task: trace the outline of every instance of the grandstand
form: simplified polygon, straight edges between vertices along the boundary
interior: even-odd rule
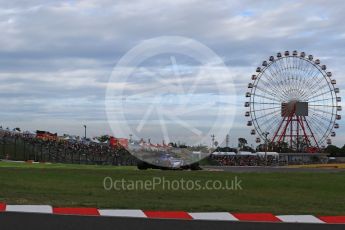
[[[21,133],[21,132],[0,129],[0,159],[23,161],[51,162],[58,163],[96,164],[103,165],[137,165],[137,160],[122,147],[118,145],[114,146],[108,142],[102,143],[85,139],[69,138],[71,137],[58,138],[56,134],[52,134],[44,131],[39,131],[36,135],[26,132]]]

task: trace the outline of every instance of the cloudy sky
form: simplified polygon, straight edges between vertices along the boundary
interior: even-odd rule
[[[343,89],[345,53],[344,1],[273,1],[199,1],[195,0],[153,1],[112,1],[108,0],[64,1],[30,0],[32,1],[0,1],[0,81],[1,124],[5,127],[19,127],[29,130],[43,129],[60,133],[83,134],[83,124],[88,124],[88,136],[117,132],[110,129],[105,104],[107,86],[111,85],[113,90],[124,90],[119,82],[109,81],[118,63],[128,51],[150,39],[163,36],[177,36],[193,39],[211,50],[224,62],[230,75],[220,74],[220,91],[235,88],[226,95],[236,99],[230,102],[225,98],[218,97],[223,93],[214,94],[209,75],[203,83],[199,85],[191,103],[203,101],[211,102],[216,100],[218,105],[225,109],[224,113],[235,119],[231,125],[230,134],[232,144],[241,136],[248,138],[251,143],[254,139],[250,136],[244,115],[243,104],[245,100],[246,85],[255,69],[265,59],[279,51],[290,50],[298,50],[313,54],[326,64],[338,81],[338,88]],[[184,87],[191,84],[193,77],[200,73],[198,61],[175,54],[158,56],[147,60],[130,76],[129,81],[139,88],[138,94],[149,86],[167,84],[171,86],[178,66]],[[149,107],[145,103],[149,98],[141,97],[135,106],[127,109],[126,118],[134,123],[141,120]],[[177,137],[186,138],[186,133],[172,124],[166,125],[175,141]],[[185,102],[176,95],[164,95],[164,105]],[[206,121],[214,115],[210,109],[203,112],[199,121],[207,128]],[[340,145],[344,144],[345,132],[340,129],[333,143]],[[152,82],[153,71],[167,77],[165,82],[158,81]],[[154,122],[149,127],[154,139],[160,139],[154,134],[156,117],[152,116],[146,123]],[[192,126],[198,125],[190,122],[193,118],[189,117],[188,124]],[[190,129],[181,120],[180,125]],[[119,126],[125,121],[117,120]],[[345,126],[341,121],[340,126]]]

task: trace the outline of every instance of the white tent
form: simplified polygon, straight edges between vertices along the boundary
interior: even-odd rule
[[[246,156],[252,156],[257,155],[250,152],[245,151],[241,151],[237,153],[239,154],[237,155]]]
[[[96,138],[92,138],[91,141],[95,143],[100,143],[100,141]]]
[[[219,156],[233,156],[237,154],[234,152],[213,152],[212,155]]]
[[[273,156],[277,157],[280,155],[276,152],[267,152],[267,156]],[[256,155],[261,156],[265,156],[265,152],[256,152]]]

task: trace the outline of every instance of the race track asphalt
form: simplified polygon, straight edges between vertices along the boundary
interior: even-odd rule
[[[295,229],[293,230],[336,230],[345,229],[344,225],[319,224],[275,223],[243,222],[219,221],[184,220],[160,219],[128,218],[89,216],[79,216],[57,215],[30,213],[13,213],[5,212],[0,214],[0,230],[25,229],[31,229],[38,230],[43,229],[56,230],[60,229],[67,230],[73,229],[76,230],[80,229],[85,230],[93,229],[130,230],[163,230],[181,230],[185,229],[192,230],[208,230],[212,229],[221,230],[281,230]]]
[[[205,166],[204,165],[203,170],[210,171],[221,171],[238,173],[249,172],[265,173],[276,172],[281,172],[285,173],[294,172],[318,172],[322,173],[335,172],[344,172],[345,170],[344,168],[340,169],[334,168],[299,168],[279,167],[273,167],[253,166]]]

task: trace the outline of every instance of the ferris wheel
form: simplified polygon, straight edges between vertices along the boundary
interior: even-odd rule
[[[299,53],[294,50],[291,54],[288,50],[283,53],[277,53],[276,57],[270,56],[269,60],[262,61],[262,67],[257,67],[256,74],[251,77],[251,81],[248,85],[248,91],[245,97],[249,99],[245,103],[246,110],[245,115],[248,119],[247,126],[253,127],[251,134],[256,136],[256,142],[259,143],[263,140],[270,142],[275,145],[284,144],[295,150],[303,150],[320,149],[325,144],[331,144],[330,136],[333,137],[337,134],[333,130],[339,128],[337,121],[341,119],[339,112],[343,109],[340,105],[341,99],[339,95],[339,88],[336,87],[336,81],[333,77],[331,72],[327,70],[326,65],[321,64],[320,59],[314,59],[312,55],[307,55],[303,52]]]

